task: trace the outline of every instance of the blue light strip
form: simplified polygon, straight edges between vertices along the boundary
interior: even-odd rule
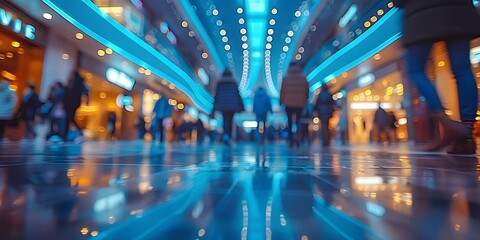
[[[219,71],[223,72],[225,66],[219,55],[213,42],[195,12],[194,12],[190,3],[188,0],[178,0],[182,8],[181,10],[183,11],[188,19],[187,19],[191,26],[200,37],[200,39],[205,45],[209,54],[212,58]]]
[[[248,27],[247,29],[250,49],[249,48],[250,60],[250,68],[249,75],[247,81],[241,86],[247,86],[242,88],[241,87],[242,95],[247,95],[254,86],[261,72],[263,64],[264,58],[264,48],[266,36],[267,16],[267,11],[269,4],[269,0],[245,0],[246,11],[246,15]]]
[[[162,78],[175,85],[179,90],[183,92],[191,99],[193,104],[205,112],[210,112],[213,106],[213,97],[201,85],[196,83],[190,76],[151,46],[121,25],[109,16],[101,11],[93,2],[85,0],[73,0],[69,1],[57,0],[41,0],[47,5],[76,27],[102,44],[108,47],[128,59],[145,68],[150,69],[153,73]]]
[[[401,21],[401,13],[400,15],[397,8],[391,10],[375,24],[363,34],[333,55],[308,74],[307,78],[311,85],[310,87],[310,91],[314,91],[324,83],[328,82],[342,73],[351,69],[363,62],[392,43],[399,39],[402,35],[401,28],[398,23]]]

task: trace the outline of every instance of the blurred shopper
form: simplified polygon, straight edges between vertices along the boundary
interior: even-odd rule
[[[15,113],[15,106],[17,102],[17,97],[15,93],[15,92],[10,89],[9,88],[10,83],[8,81],[4,80],[0,80],[0,140],[3,140],[6,128],[10,123],[10,122],[13,118]]]
[[[65,141],[66,138],[64,134],[66,134],[65,128],[66,128],[65,122],[66,117],[66,113],[64,105],[65,89],[61,82],[56,82],[52,87],[46,105],[49,106],[48,117],[50,121],[50,130],[46,137],[47,140],[52,140],[51,138],[56,135],[59,139],[63,139]]]
[[[443,134],[439,140],[426,150],[433,151],[438,150],[453,142],[453,146],[448,153],[475,154],[476,145],[472,135],[473,124],[476,117],[478,97],[475,78],[472,73],[469,55],[470,51],[470,40],[480,36],[480,15],[476,12],[471,0],[394,0],[397,6],[404,9],[404,28],[403,43],[406,50],[406,57],[409,76],[417,86],[420,92],[427,100],[432,117],[443,127]],[[445,41],[447,48],[452,70],[456,80],[462,124],[449,119],[444,112],[444,108],[436,90],[425,73],[425,66],[434,43],[440,41]]]
[[[396,142],[397,140],[397,119],[394,113],[395,112],[388,112],[388,119],[389,135],[390,139],[392,142]]]
[[[311,142],[309,131],[309,126],[313,119],[314,107],[312,103],[308,102],[306,106],[303,109],[301,114],[300,125],[300,131],[299,133],[300,137],[300,141],[302,144],[305,142],[305,138],[306,139],[309,146]]]
[[[110,135],[110,139],[114,140],[115,139],[116,127],[117,117],[115,112],[111,111],[112,112],[108,112],[107,127],[108,131]]]
[[[300,126],[300,121],[302,109],[306,106],[308,100],[309,94],[309,86],[305,76],[302,72],[301,68],[295,64],[290,64],[289,69],[287,74],[283,80],[281,89],[280,94],[280,103],[284,105],[288,120],[288,127],[289,147],[299,146],[298,135],[298,129]],[[297,128],[297,131],[293,132],[294,122]]]
[[[165,134],[164,119],[165,119],[171,116],[172,110],[172,106],[170,105],[166,96],[162,96],[155,104],[153,111],[152,123],[154,120],[155,124],[154,131],[152,131],[152,136],[154,136],[153,140],[156,140],[156,135],[158,131],[159,135],[160,142],[164,142],[165,138]]]
[[[25,89],[22,97],[22,101],[19,110],[21,119],[23,120],[25,127],[25,134],[24,139],[30,139],[35,138],[37,134],[36,134],[34,129],[35,127],[35,118],[37,110],[41,104],[39,97],[35,92],[35,86],[31,84]]]
[[[322,85],[321,91],[318,96],[315,107],[319,117],[321,126],[322,142],[322,146],[329,146],[330,144],[331,138],[329,122],[332,117],[335,110],[335,102],[333,99],[332,95],[329,91],[329,87],[326,84]]]
[[[216,90],[214,102],[214,111],[217,110],[223,113],[223,127],[224,133],[222,137],[222,142],[226,145],[230,145],[232,136],[233,128],[233,118],[234,114],[240,112],[244,111],[244,105],[238,89],[238,85],[231,71],[227,69],[223,73],[221,78],[216,86]]]
[[[383,143],[384,139],[385,138],[389,144],[390,142],[390,136],[389,132],[390,128],[390,117],[386,111],[379,104],[378,108],[375,113],[374,115],[373,130],[373,142]]]
[[[253,111],[256,115],[257,127],[258,132],[261,134],[261,143],[263,144],[265,140],[265,133],[267,126],[267,115],[272,112],[272,110],[270,98],[262,87],[261,87],[256,90],[254,98]],[[260,132],[261,125],[263,128],[263,132]]]
[[[348,141],[348,125],[347,112],[341,109],[339,109],[340,114],[338,123],[337,127],[340,139],[341,144],[343,145],[347,143]],[[338,107],[341,108],[341,107],[342,106]]]
[[[136,129],[137,127],[138,135],[138,139],[143,140],[144,140],[145,135],[147,132],[146,124],[144,115],[140,114],[140,115],[137,120],[135,124]],[[152,133],[152,140],[154,140],[153,135]]]
[[[70,129],[70,124],[72,123],[76,129],[78,135],[75,140],[75,142],[80,142],[84,141],[83,131],[78,124],[75,119],[75,115],[78,108],[80,107],[82,99],[82,95],[86,97],[88,103],[89,90],[85,84],[84,79],[78,71],[74,71],[70,80],[68,84],[65,89],[65,95],[64,102],[66,115],[65,120],[65,126],[64,141],[68,141],[68,133]]]

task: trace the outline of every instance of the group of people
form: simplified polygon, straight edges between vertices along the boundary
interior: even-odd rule
[[[308,126],[313,117],[313,112],[316,111],[321,122],[322,144],[326,146],[330,145],[331,140],[329,123],[335,110],[336,105],[329,90],[327,85],[322,85],[322,90],[318,96],[315,104],[309,103],[309,85],[304,74],[299,66],[295,64],[291,64],[287,74],[282,83],[280,94],[280,102],[283,106],[287,116],[288,122],[288,141],[290,147],[299,147],[301,139],[308,136]],[[231,144],[232,135],[233,117],[235,113],[244,111],[244,105],[238,89],[238,86],[230,70],[225,70],[219,82],[216,89],[214,105],[214,110],[222,112],[224,120],[223,127],[224,131],[222,137],[222,142],[227,145]],[[255,92],[253,103],[253,111],[256,115],[257,127],[265,128],[267,121],[267,115],[272,112],[272,107],[270,98],[262,87]],[[265,134],[262,134],[261,141],[263,143],[265,139]]]
[[[6,126],[18,126],[20,121],[24,123],[25,132],[23,139],[35,139],[37,135],[35,131],[35,119],[37,115],[50,122],[50,127],[46,136],[47,140],[55,136],[59,137],[59,141],[83,141],[83,133],[79,125],[75,120],[75,114],[81,103],[82,96],[88,97],[88,89],[84,82],[84,78],[76,71],[75,71],[66,85],[59,81],[52,85],[48,97],[44,103],[40,100],[33,84],[29,84],[23,93],[18,108],[16,108],[18,101],[16,93],[10,87],[10,83],[6,80],[0,80],[0,138],[4,138]],[[77,136],[74,139],[70,138],[69,133],[71,123],[76,129]]]

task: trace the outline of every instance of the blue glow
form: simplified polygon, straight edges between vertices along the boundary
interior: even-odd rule
[[[342,18],[340,19],[339,24],[340,27],[343,28],[350,22],[357,12],[358,8],[357,5],[354,4],[350,6],[350,7]]]
[[[261,58],[261,53],[257,51],[252,54],[253,58]]]
[[[187,74],[180,68],[133,33],[128,30],[99,9],[93,2],[87,1],[79,1],[44,0],[42,1],[54,10],[75,26],[102,44],[109,47],[126,58],[144,67],[173,84],[181,91],[191,98],[192,103],[207,113],[211,111],[213,99],[208,93],[205,88],[201,87]]]
[[[332,75],[336,77],[342,73],[354,67],[363,62],[386,47],[400,38],[402,34],[401,31],[401,27],[397,24],[401,19],[401,14],[397,14],[399,9],[392,9],[374,25],[364,33],[322,63],[311,72],[307,77],[308,81],[312,84],[310,88],[311,91],[315,91],[322,84],[320,80],[326,76]],[[359,45],[363,45],[360,48]]]
[[[479,5],[479,0],[473,0],[473,3],[475,7],[478,7]]]
[[[166,34],[169,30],[168,24],[167,23],[163,21],[163,22],[160,23],[160,31],[164,34]]]
[[[266,12],[266,7],[268,0],[247,0],[247,12],[256,13],[262,13]]]
[[[249,31],[249,37],[252,50],[255,49],[259,48],[263,49],[263,47],[266,25],[264,19],[255,19],[250,21],[248,25]]]
[[[108,68],[106,72],[106,79],[110,82],[123,88],[129,91],[132,90],[133,87],[136,81],[129,77],[124,73],[116,70],[117,69],[112,68]]]
[[[371,73],[370,73],[368,74],[367,74],[359,78],[358,83],[359,87],[367,86],[368,85],[374,82],[375,80],[375,75]]]
[[[381,217],[385,215],[385,208],[382,206],[376,203],[368,201],[367,203],[366,201],[366,208],[368,212],[376,216]]]

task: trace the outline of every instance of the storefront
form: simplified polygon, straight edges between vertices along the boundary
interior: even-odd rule
[[[30,84],[34,84],[38,93],[42,77],[46,31],[43,27],[25,14],[14,7],[4,2],[0,2],[0,78],[10,82],[10,89],[16,91],[19,100],[25,88]],[[20,139],[23,132],[18,130],[6,132],[10,139]]]
[[[88,102],[84,99],[81,106],[77,112],[76,117],[78,122],[85,131],[85,135],[87,139],[92,140],[129,139],[135,139],[137,135],[135,124],[141,110],[141,101],[139,93],[144,90],[135,85],[135,80],[118,70],[104,65],[93,58],[84,55],[80,56],[80,73],[85,79],[85,81],[90,90]],[[112,137],[113,126],[115,127],[115,131]],[[112,124],[114,119],[116,120],[114,125]]]
[[[407,113],[405,109],[405,87],[401,71],[399,70],[398,63],[394,63],[375,72],[364,75],[347,85],[347,103],[348,129],[349,141],[353,143],[384,142],[389,141],[405,141],[409,139],[407,124]],[[376,126],[374,123],[375,112],[379,109],[379,105],[384,109],[391,118],[396,120],[388,124],[387,133],[378,134]]]

